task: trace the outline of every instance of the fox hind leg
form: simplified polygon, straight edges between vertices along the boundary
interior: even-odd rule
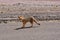
[[[33,27],[33,20],[31,20],[30,23],[31,23],[31,27]]]

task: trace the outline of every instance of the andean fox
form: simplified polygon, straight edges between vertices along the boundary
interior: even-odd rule
[[[33,16],[27,17],[22,16],[18,16],[19,20],[21,20],[21,21],[23,24],[21,28],[25,28],[26,23],[29,22],[31,23],[31,27],[33,27],[34,22],[39,25],[41,24],[37,22],[37,21]]]

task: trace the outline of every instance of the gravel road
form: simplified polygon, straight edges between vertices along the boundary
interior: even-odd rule
[[[6,24],[2,23],[0,25],[0,40],[60,40],[60,21],[41,21],[40,24],[42,25],[38,25],[34,23],[34,27],[32,28],[28,28],[30,25],[30,23],[28,23],[26,24],[26,28],[24,29],[14,30],[17,28],[21,27],[22,25],[22,23],[20,22],[10,22]]]

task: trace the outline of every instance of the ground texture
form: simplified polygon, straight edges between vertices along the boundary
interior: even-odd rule
[[[50,21],[41,21],[40,23],[41,25],[34,24],[34,27],[32,28],[28,28],[16,30],[14,29],[21,27],[22,26],[21,22],[14,22],[12,23],[10,22],[6,24],[2,23],[0,25],[0,40],[60,40],[60,21],[52,21],[54,22]],[[28,23],[27,22],[26,27],[29,27],[30,25],[30,23]]]

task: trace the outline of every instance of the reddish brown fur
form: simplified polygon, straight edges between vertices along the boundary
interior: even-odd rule
[[[23,16],[18,16],[19,20],[21,20],[23,24],[22,28],[24,28],[26,23],[29,22],[31,23],[31,27],[33,27],[33,22],[37,23],[38,25],[40,25],[40,23],[38,23],[37,22],[35,18],[33,17],[26,18]]]

